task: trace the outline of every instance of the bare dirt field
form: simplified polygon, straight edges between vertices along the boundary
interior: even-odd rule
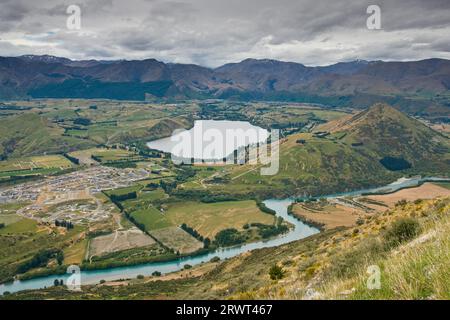
[[[426,183],[416,188],[410,188],[401,190],[397,192],[391,194],[381,195],[376,195],[368,196],[367,198],[384,203],[390,207],[394,207],[397,202],[401,200],[412,201],[419,199],[432,199],[438,197],[450,196],[450,190],[432,183]]]
[[[174,226],[151,231],[151,235],[161,242],[166,246],[176,251],[178,251],[182,254],[194,252],[202,248],[203,248],[203,243],[199,241],[186,232],[180,228]]]
[[[101,256],[102,254],[120,251],[129,249],[134,248],[148,246],[154,244],[155,242],[152,238],[148,236],[138,229],[134,228],[129,230],[123,231],[117,231],[111,234],[94,238],[91,242],[89,248],[89,256]]]

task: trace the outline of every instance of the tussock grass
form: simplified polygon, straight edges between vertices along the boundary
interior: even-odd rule
[[[369,253],[352,265],[352,275],[348,277],[334,276],[321,285],[321,298],[344,299],[450,299],[450,203],[448,198],[447,200],[439,200],[430,208],[421,212],[420,225],[422,233],[413,239],[387,251],[371,257]],[[366,271],[369,265],[376,265],[380,267],[381,273],[381,288],[370,290],[366,287],[369,275]],[[354,250],[347,252],[349,256],[354,253],[353,260],[358,259],[358,247]],[[409,214],[418,215],[414,208]]]

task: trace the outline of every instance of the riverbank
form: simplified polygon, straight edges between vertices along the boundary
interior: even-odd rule
[[[298,218],[307,223],[324,230],[329,230],[338,227],[351,227],[356,225],[374,214],[386,211],[394,208],[399,203],[403,201],[412,202],[450,196],[450,190],[433,183],[428,182],[420,183],[416,186],[411,186],[392,192],[376,194],[369,194],[355,197],[351,199],[339,198],[327,200],[298,202],[292,205],[291,213]]]

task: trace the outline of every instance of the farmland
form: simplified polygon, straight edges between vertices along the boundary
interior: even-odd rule
[[[180,225],[185,223],[199,232],[203,236],[213,239],[218,232],[224,229],[231,228],[235,228],[241,231],[245,224],[256,223],[261,223],[270,225],[274,223],[274,217],[259,210],[254,201],[248,200],[246,201],[232,201],[212,203],[205,203],[191,202],[187,201],[182,203],[174,203],[169,205],[164,214],[174,225]]]
[[[426,140],[433,142],[419,150],[442,153],[442,159],[446,159],[446,141],[425,127],[411,130],[416,125],[388,108],[376,107],[357,116],[354,111],[296,104],[201,102],[184,103],[177,105],[168,104],[81,100],[45,100],[24,102],[26,109],[13,109],[14,115],[2,115],[17,124],[31,122],[33,140],[15,134],[2,141],[19,141],[16,148],[1,149],[0,176],[9,179],[12,172],[19,172],[18,176],[31,175],[33,180],[21,180],[15,184],[5,183],[0,189],[0,239],[1,244],[17,243],[15,253],[8,248],[0,259],[0,282],[13,277],[33,277],[41,274],[59,272],[69,264],[77,264],[86,269],[104,268],[175,259],[181,255],[189,255],[276,237],[289,231],[291,225],[282,219],[278,219],[263,207],[261,201],[272,197],[311,196],[363,188],[391,182],[400,177],[420,173],[433,175],[433,171],[416,154],[415,148]],[[145,147],[145,141],[170,135],[175,128],[189,128],[194,120],[211,118],[249,121],[265,128],[279,128],[281,137],[279,170],[276,175],[260,175],[260,165],[212,165],[205,163],[190,165],[173,163],[168,155]],[[299,202],[292,207],[292,214],[332,232],[337,228],[353,228],[379,212],[391,210],[399,200],[417,201],[417,193],[411,189],[398,194]],[[410,146],[404,151],[413,165],[411,169],[396,171],[386,169],[379,160],[388,155],[381,146],[387,135],[381,122],[391,121],[396,136]],[[448,194],[448,189],[426,184],[418,188],[424,198]],[[36,254],[51,254],[46,262],[23,271]],[[374,129],[379,140],[367,142],[366,128]],[[446,166],[430,156],[430,164],[435,164],[437,172]],[[73,228],[57,225],[69,221]],[[399,141],[388,141],[393,146]]]

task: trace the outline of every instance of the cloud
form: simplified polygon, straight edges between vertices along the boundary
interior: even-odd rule
[[[269,58],[299,62],[309,65],[321,65],[354,59],[411,60],[433,57],[449,58],[450,4],[449,0],[365,0],[359,1],[337,0],[244,0],[76,0],[81,9],[82,27],[80,31],[66,30],[67,6],[74,4],[74,0],[0,0],[0,55],[39,54],[43,53],[64,56],[75,59],[135,59],[154,58],[167,62],[195,63],[212,67],[249,58]],[[367,30],[366,25],[366,9],[369,4],[378,4],[381,8],[382,30]]]

